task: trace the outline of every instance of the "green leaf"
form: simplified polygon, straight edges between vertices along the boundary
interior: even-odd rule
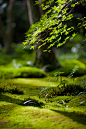
[[[75,7],[75,4],[72,4],[71,7]]]
[[[39,1],[35,1],[35,5],[39,4]]]

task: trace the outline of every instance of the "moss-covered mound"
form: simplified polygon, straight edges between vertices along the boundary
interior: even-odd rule
[[[15,68],[11,68],[7,67],[9,68],[1,67],[0,68],[0,78],[41,78],[46,76],[46,73],[43,71],[37,68],[33,67],[25,67]]]
[[[73,96],[77,95],[81,92],[86,92],[86,87],[83,87],[79,85],[75,84],[68,84],[66,85],[60,85],[56,87],[49,87],[42,89],[39,95],[39,97],[50,98],[58,96],[68,96],[72,95]]]
[[[72,107],[82,106],[86,106],[86,94],[84,95],[76,96],[75,98],[71,99],[70,103],[69,101],[69,106]]]
[[[14,94],[23,94],[24,93],[23,90],[20,89],[14,85],[9,83],[0,83],[0,93],[8,92]]]
[[[0,93],[8,92],[14,94],[23,94],[23,91],[17,88],[18,87],[12,88],[0,87]]]
[[[56,72],[59,73],[57,72],[62,73],[60,75],[66,76],[70,75],[71,77],[74,76],[76,77],[77,76],[85,75],[86,73],[86,65],[78,60],[74,59],[70,60],[64,60],[60,62],[63,68],[57,69],[55,71],[48,73],[53,76],[54,76]]]

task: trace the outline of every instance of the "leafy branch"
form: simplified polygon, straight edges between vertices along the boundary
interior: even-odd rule
[[[74,31],[75,29],[75,27],[74,26],[68,27],[67,22],[68,21],[69,21],[73,20],[74,16],[73,17],[73,12],[76,6],[80,5],[80,4],[85,1],[83,0],[77,1],[77,0],[75,1],[71,0],[73,1],[67,0],[69,1],[65,0],[57,0],[56,3],[55,1],[56,5],[52,7],[53,6],[50,6],[52,2],[54,2],[54,0],[48,0],[50,1],[45,3],[47,4],[43,4],[45,1],[46,0],[42,0],[42,4],[41,4],[43,10],[46,10],[46,8],[49,8],[44,15],[42,15],[39,22],[37,22],[31,26],[27,33],[26,34],[26,38],[25,42],[23,42],[24,45],[33,44],[31,48],[35,49],[33,48],[37,47],[39,48],[41,47],[47,43],[49,44],[47,49],[49,50],[50,48],[51,47],[55,45],[57,41],[58,43],[57,47],[59,47],[64,44],[70,39],[71,41],[77,34],[78,33]],[[81,18],[77,17],[78,21],[77,27],[80,28],[82,27],[86,29],[86,20],[85,22],[86,17]],[[62,36],[63,35],[65,36],[64,41],[61,42]],[[56,41],[57,36],[58,38]],[[82,21],[82,25],[81,23]]]

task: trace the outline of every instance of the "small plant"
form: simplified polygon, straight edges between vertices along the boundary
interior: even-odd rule
[[[46,101],[46,98],[51,98],[56,95],[56,89],[52,87],[45,87],[47,88],[42,88],[42,89],[39,94],[39,98],[44,98]]]
[[[29,99],[24,100],[22,105],[25,106],[32,106],[37,107],[41,107],[45,104],[43,102],[39,102],[39,100],[34,100],[36,99],[27,98]]]
[[[86,92],[80,92],[77,96],[81,95],[85,95],[86,93]]]
[[[54,75],[56,77],[56,81],[59,81],[61,85],[62,81],[62,77],[61,74],[65,73],[63,72],[55,72]]]
[[[51,98],[57,96],[65,96],[63,95],[67,96],[71,96],[70,95],[74,96],[80,93],[81,92],[85,92],[86,90],[86,88],[76,84],[70,84],[72,83],[68,84],[64,84],[66,83],[59,85],[56,87],[50,87],[44,88],[40,91],[39,96],[40,97],[46,99],[47,98]]]
[[[79,103],[79,105],[81,105],[85,103],[86,103],[86,100]]]
[[[67,110],[69,106],[70,105],[66,105],[66,104],[62,99],[62,103],[64,104],[59,104],[58,102],[57,107],[61,107],[62,109]]]
[[[71,99],[71,101],[69,102],[69,106],[72,107],[73,107],[86,106],[86,95],[84,94],[81,93],[83,92],[79,93],[76,97],[75,95],[73,99]]]
[[[83,105],[82,104],[86,103],[86,98],[85,96],[85,100],[80,102],[79,105]],[[85,95],[86,93],[86,92],[80,92],[77,96],[81,95]]]
[[[62,85],[65,86],[67,82],[67,80],[63,80],[61,74],[65,73],[63,72],[57,72],[53,75],[56,77],[56,81],[59,81],[59,83],[58,87]]]
[[[78,94],[80,93],[78,92],[85,92],[86,91],[86,87],[83,87],[78,84],[74,83],[74,81],[75,83],[74,78],[72,79],[74,80],[69,83],[68,84],[67,80],[62,80],[62,76],[60,75],[64,72],[57,72],[53,75],[56,77],[56,82],[59,81],[59,85],[56,87],[47,87],[42,89],[39,94],[40,95],[38,96],[43,98],[43,96],[46,101],[46,98],[51,98],[55,96],[61,96],[66,95],[67,96],[71,95],[74,96]],[[68,76],[68,78],[69,78],[73,77],[74,74],[79,68],[78,64],[77,66],[76,64],[72,71]]]
[[[80,66],[76,65],[75,66],[72,70],[70,74],[68,75],[68,79],[69,78],[73,77],[74,73],[80,68],[78,67]]]

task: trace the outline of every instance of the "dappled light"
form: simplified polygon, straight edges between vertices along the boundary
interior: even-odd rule
[[[81,0],[77,1],[69,0],[23,0],[22,1],[18,0],[0,0],[0,129],[86,129],[86,0]]]

